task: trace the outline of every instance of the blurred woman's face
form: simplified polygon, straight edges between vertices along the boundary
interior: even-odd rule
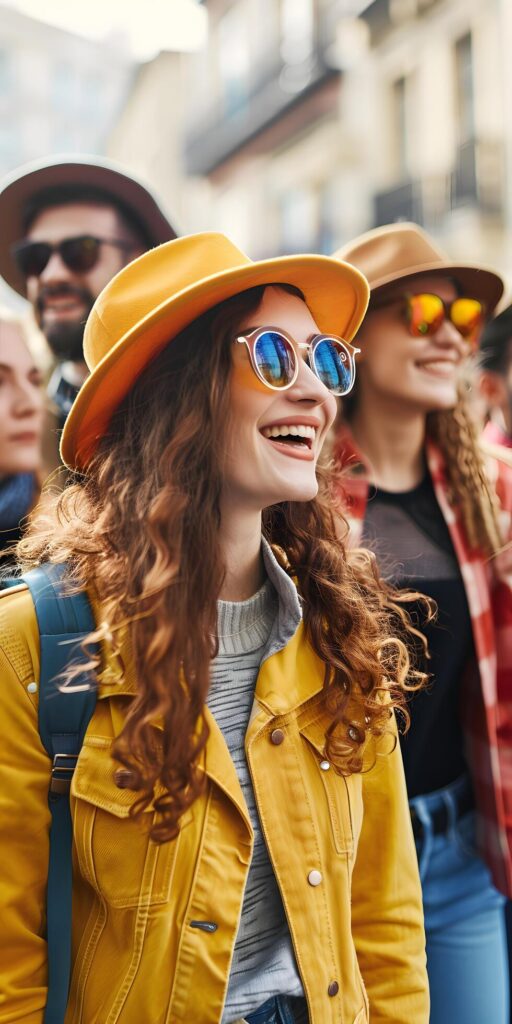
[[[308,501],[316,496],[318,488],[316,468],[319,455],[336,413],[336,399],[306,364],[303,349],[296,348],[299,358],[299,371],[296,382],[286,391],[272,391],[259,380],[252,368],[246,344],[236,344],[235,339],[232,347],[233,369],[230,380],[231,420],[224,460],[225,498],[231,502],[257,511],[282,501]],[[282,329],[299,345],[320,331],[304,301],[272,285],[266,289],[259,307],[239,323],[235,337],[258,327],[270,326]]]
[[[41,375],[26,346],[19,327],[16,323],[0,321],[0,477],[38,470],[41,465],[41,450],[44,410]]]
[[[382,298],[384,305],[371,311],[365,319],[358,335],[361,354],[358,358],[358,380],[357,389],[370,408],[372,399],[390,399],[395,401],[397,412],[416,410],[425,413],[453,408],[457,400],[457,389],[462,363],[471,350],[451,321],[445,319],[435,333],[418,337],[412,337],[402,314],[404,293],[433,293],[449,304],[458,297],[452,281],[435,275],[419,275],[405,283],[394,284]]]

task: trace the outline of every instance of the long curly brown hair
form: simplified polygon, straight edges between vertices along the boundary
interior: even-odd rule
[[[223,442],[230,425],[229,379],[232,339],[242,318],[259,306],[264,288],[254,288],[214,308],[182,332],[147,368],[117,411],[84,476],[44,505],[18,550],[24,569],[45,561],[67,562],[72,585],[89,588],[100,597],[101,623],[89,639],[101,640],[119,655],[128,637],[138,689],[128,708],[123,728],[113,745],[113,756],[131,772],[132,786],[139,794],[132,812],[138,818],[150,805],[156,810],[150,834],[158,842],[176,836],[180,818],[204,787],[203,759],[208,732],[205,716],[212,658],[216,655],[216,606],[225,573],[219,542],[220,500],[223,483]],[[315,500],[302,503],[285,502],[264,511],[263,531],[304,598],[304,625],[309,641],[325,665],[325,700],[332,717],[326,736],[326,753],[341,772],[361,770],[365,740],[389,730],[393,707],[405,708],[405,690],[424,678],[411,669],[407,648],[401,637],[406,617],[378,578],[375,560],[368,552],[347,553],[341,540],[328,469],[319,471],[320,493]],[[119,681],[127,670],[119,656]]]

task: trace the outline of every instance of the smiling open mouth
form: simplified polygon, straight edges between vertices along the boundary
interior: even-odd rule
[[[304,425],[279,425],[261,428],[261,432],[267,439],[293,447],[311,451],[315,440],[316,432],[315,427]]]
[[[447,377],[451,377],[454,373],[456,369],[456,364],[451,360],[433,360],[425,360],[416,364],[420,369],[438,376]]]

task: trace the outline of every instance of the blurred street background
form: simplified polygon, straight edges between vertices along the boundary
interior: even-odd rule
[[[294,251],[329,252],[369,227],[406,218],[422,223],[455,257],[490,263],[512,278],[512,0],[193,0],[145,0],[131,5],[113,0],[71,4],[57,0],[13,0],[0,6],[0,175],[29,160],[63,152],[108,155],[142,177],[161,195],[171,218],[183,233],[215,228],[225,231],[254,258]],[[0,297],[15,306],[21,303],[5,287]]]

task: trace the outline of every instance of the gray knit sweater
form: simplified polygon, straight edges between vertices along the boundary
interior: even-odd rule
[[[272,996],[279,994],[302,995],[303,991],[281,898],[262,833],[244,749],[244,739],[252,707],[256,680],[261,663],[271,652],[281,649],[296,630],[301,615],[295,587],[276,561],[268,545],[264,543],[263,554],[269,577],[263,587],[249,600],[235,603],[218,601],[219,653],[213,664],[208,704],[222,732],[234,763],[250,815],[255,835],[254,851],[247,881],[222,1024],[229,1024],[250,1013]]]

